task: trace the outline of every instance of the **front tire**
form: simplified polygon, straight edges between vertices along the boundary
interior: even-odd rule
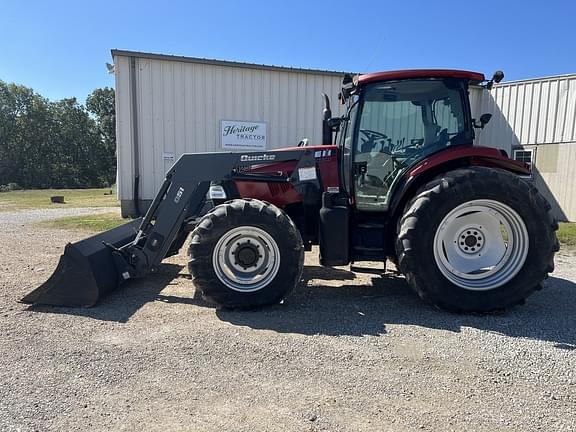
[[[541,283],[554,268],[553,259],[559,245],[555,233],[558,225],[550,213],[550,206],[534,187],[517,176],[503,170],[480,167],[471,167],[448,172],[422,187],[413,200],[408,204],[399,224],[396,248],[400,270],[404,273],[410,286],[424,299],[443,309],[459,312],[489,312],[504,309],[521,303],[536,290],[541,288]]]
[[[189,269],[195,284],[206,300],[224,307],[235,308],[249,308],[278,303],[290,293],[299,281],[302,273],[304,257],[303,243],[300,234],[293,222],[283,211],[272,205],[259,200],[237,199],[218,206],[202,218],[192,233],[192,238],[189,250]]]

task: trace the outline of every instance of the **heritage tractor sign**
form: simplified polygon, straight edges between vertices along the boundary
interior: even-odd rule
[[[240,121],[228,120],[221,120],[220,125],[221,143],[222,149],[233,150],[252,150],[259,151],[266,150],[267,140],[267,125],[263,122]]]

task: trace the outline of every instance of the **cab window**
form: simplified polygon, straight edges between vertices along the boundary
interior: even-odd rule
[[[393,82],[379,83],[367,86],[363,92],[358,133],[354,150],[354,183],[357,206],[361,209],[378,211],[387,209],[389,193],[393,185],[409,166],[423,159],[427,156],[448,146],[471,142],[471,133],[465,117],[462,88],[459,83],[440,79],[421,79]]]

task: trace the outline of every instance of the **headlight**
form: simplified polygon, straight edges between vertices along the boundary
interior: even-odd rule
[[[224,188],[220,185],[211,185],[208,193],[208,197],[211,199],[226,199],[227,197]]]

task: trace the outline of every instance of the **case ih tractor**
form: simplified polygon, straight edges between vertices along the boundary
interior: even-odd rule
[[[538,288],[554,267],[553,260],[558,244],[555,233],[557,225],[549,211],[551,207],[532,185],[520,178],[531,173],[525,164],[513,161],[502,150],[473,146],[475,128],[484,128],[491,114],[483,114],[478,121],[470,116],[469,85],[482,85],[489,88],[504,76],[498,71],[489,82],[479,73],[443,70],[413,70],[344,77],[340,101],[346,105],[346,115],[332,119],[327,96],[325,102],[322,145],[306,145],[268,152],[183,154],[174,164],[144,217],[74,244],[68,244],[51,279],[25,297],[23,302],[73,306],[93,306],[99,298],[124,282],[156,271],[164,258],[177,253],[190,234],[189,269],[197,288],[212,302],[225,307],[254,307],[281,302],[300,281],[305,251],[318,244],[322,266],[340,266],[353,263],[393,261],[420,297],[441,308],[461,312],[492,312],[521,303]]]

